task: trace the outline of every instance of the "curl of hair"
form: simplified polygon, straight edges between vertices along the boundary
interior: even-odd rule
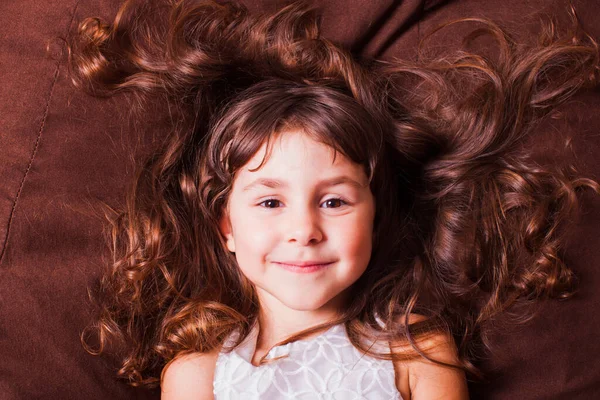
[[[517,45],[505,31],[486,19],[459,20],[479,25],[498,42],[498,55],[493,59],[465,51],[429,60],[362,63],[320,35],[317,11],[297,2],[269,15],[250,15],[243,5],[185,0],[176,2],[126,2],[111,25],[92,17],[83,21],[69,47],[70,72],[75,85],[99,97],[127,91],[146,98],[163,94],[182,119],[139,172],[124,209],[114,214],[111,233],[113,260],[95,295],[100,307],[99,319],[84,332],[83,341],[88,351],[98,354],[112,346],[119,355],[119,375],[134,385],[157,386],[163,366],[181,354],[214,350],[234,331],[240,332],[236,346],[247,336],[258,315],[258,299],[251,283],[240,273],[233,256],[227,251],[217,226],[236,172],[266,142],[290,128],[298,128],[366,167],[377,203],[374,252],[366,273],[353,285],[352,299],[338,319],[296,334],[281,345],[343,321],[352,344],[373,356],[390,359],[425,356],[420,340],[440,330],[456,339],[461,367],[475,376],[483,375],[474,363],[478,341],[488,342],[481,325],[518,303],[529,303],[544,297],[568,297],[574,290],[574,276],[559,256],[565,226],[577,209],[577,192],[586,187],[599,191],[597,182],[580,176],[575,169],[538,165],[521,143],[547,114],[582,88],[598,84],[598,44],[579,28],[560,36],[550,23],[535,45]],[[375,339],[408,344],[412,351],[405,354],[375,352],[368,343]],[[92,346],[91,332],[98,336],[98,348]],[[425,318],[408,319],[414,313]]]

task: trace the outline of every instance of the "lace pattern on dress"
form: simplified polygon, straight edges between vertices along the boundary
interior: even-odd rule
[[[267,354],[266,359],[287,355],[289,356],[258,367],[250,363],[255,350],[258,329],[256,325],[246,339],[236,348],[229,353],[221,352],[218,357],[216,366],[213,392],[216,400],[246,400],[297,399],[350,400],[354,399],[381,400],[402,399],[395,385],[395,374],[392,362],[388,360],[380,360],[361,353],[350,342],[343,324],[332,326],[322,334],[313,338],[298,341],[275,347]],[[226,344],[230,344],[231,337]]]

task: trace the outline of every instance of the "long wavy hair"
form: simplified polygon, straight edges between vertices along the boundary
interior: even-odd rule
[[[580,176],[574,168],[537,165],[523,141],[544,116],[584,86],[598,85],[598,45],[579,27],[561,37],[550,23],[533,46],[519,45],[492,21],[466,18],[497,40],[498,53],[492,58],[463,51],[414,62],[360,60],[320,35],[318,12],[304,3],[295,3],[269,14],[251,15],[242,4],[184,0],[175,2],[125,2],[111,25],[96,18],[85,19],[69,43],[70,72],[75,85],[99,97],[128,91],[140,101],[132,103],[141,118],[151,98],[167,102],[174,123],[161,144],[141,166],[123,208],[111,217],[112,262],[95,291],[99,316],[82,335],[85,348],[95,355],[109,350],[118,355],[119,375],[135,386],[157,386],[164,366],[182,354],[215,350],[235,331],[240,332],[236,346],[248,335],[257,318],[259,303],[253,286],[240,271],[233,256],[227,250],[217,225],[237,171],[267,142],[294,127],[365,167],[376,202],[373,255],[366,271],[352,287],[351,300],[337,319],[294,335],[280,344],[292,341],[342,322],[352,343],[363,352],[385,359],[426,357],[421,339],[440,331],[452,336],[457,343],[459,366],[476,377],[483,374],[474,363],[480,347],[488,343],[483,324],[510,307],[548,297],[567,297],[574,292],[575,276],[559,257],[565,228],[577,209],[577,192],[585,186],[599,192],[598,183]],[[412,350],[404,354],[380,353],[370,346],[376,339],[408,344]],[[408,320],[413,312],[426,317],[416,321]]]

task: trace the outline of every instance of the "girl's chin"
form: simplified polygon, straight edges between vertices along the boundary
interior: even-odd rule
[[[297,301],[287,301],[286,299],[282,299],[282,303],[291,310],[295,311],[306,312],[314,312],[321,311],[324,305],[322,302],[306,302],[306,300],[302,301],[303,300]]]

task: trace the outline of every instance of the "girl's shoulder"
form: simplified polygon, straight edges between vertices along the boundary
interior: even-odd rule
[[[176,358],[170,362],[164,367],[161,379],[161,400],[177,399],[178,400],[204,400],[213,399],[213,382],[216,363],[221,349],[217,348],[207,353],[190,353]]]
[[[434,363],[423,358],[414,358],[416,359],[394,361],[394,365],[397,387],[404,399],[424,398],[468,399],[468,393],[464,371]],[[439,333],[427,337],[416,342],[419,348],[429,358],[446,363],[455,365],[459,364],[456,346],[453,339],[447,335]],[[395,343],[391,342],[390,349],[393,353],[400,355],[412,352],[412,346],[404,342]],[[427,318],[417,314],[410,314],[408,323],[415,323]]]

